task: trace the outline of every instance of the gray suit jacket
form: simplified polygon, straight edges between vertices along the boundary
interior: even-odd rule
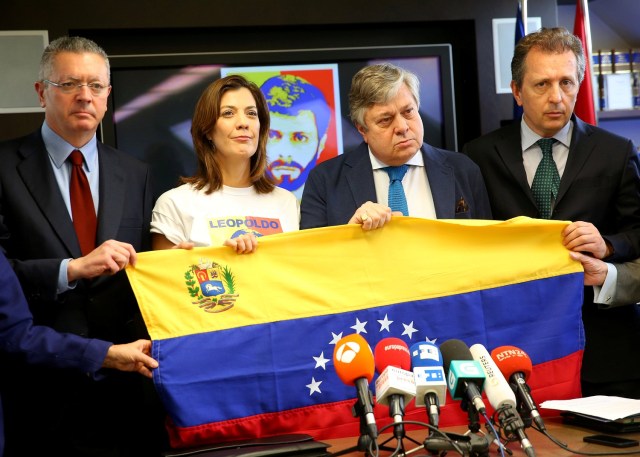
[[[634,304],[640,302],[640,258],[632,261],[619,264],[614,264],[617,270],[616,292],[614,297],[610,306],[622,306],[630,304]]]

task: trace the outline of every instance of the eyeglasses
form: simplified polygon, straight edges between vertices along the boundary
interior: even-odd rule
[[[47,84],[51,85],[57,88],[66,94],[74,93],[80,90],[84,86],[88,87],[92,94],[96,96],[100,96],[104,93],[106,89],[110,87],[109,85],[105,85],[96,82],[90,83],[81,84],[69,81],[58,83],[45,79],[42,81]]]

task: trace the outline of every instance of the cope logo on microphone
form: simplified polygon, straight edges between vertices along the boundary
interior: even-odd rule
[[[360,345],[357,343],[352,341],[348,341],[339,347],[336,353],[336,359],[341,362],[347,364],[351,363],[354,359],[361,349]]]

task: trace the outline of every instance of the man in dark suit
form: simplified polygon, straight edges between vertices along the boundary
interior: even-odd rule
[[[631,141],[582,122],[573,112],[580,84],[584,76],[585,60],[580,40],[563,28],[541,30],[524,37],[516,47],[512,61],[512,91],[517,102],[523,109],[522,120],[481,137],[464,146],[464,152],[480,166],[487,186],[493,215],[497,219],[506,219],[522,215],[530,217],[572,221],[562,232],[564,245],[571,251],[587,253],[596,258],[619,262],[640,256],[640,162],[635,148]],[[583,395],[605,394],[640,398],[640,357],[631,357],[627,349],[636,346],[639,327],[635,309],[631,307],[616,310],[602,309],[595,305],[591,288],[586,288],[583,312],[586,340],[582,371]]]
[[[44,51],[35,88],[45,112],[45,121],[41,129],[28,136],[0,143],[0,242],[24,290],[36,324],[90,338],[123,343],[147,336],[135,299],[123,269],[130,262],[135,262],[136,251],[148,249],[152,201],[148,167],[135,159],[97,141],[96,130],[107,109],[107,99],[111,89],[108,59],[103,50],[92,41],[77,37],[54,40]],[[81,374],[42,368],[3,368],[2,390],[6,416],[7,455],[38,455],[44,452],[65,455],[158,455],[164,444],[163,415],[150,380],[127,373],[112,373],[96,382]],[[73,166],[66,158],[79,155],[80,161]],[[80,186],[80,191],[74,192],[74,185]]]
[[[390,64],[379,64],[363,68],[353,78],[349,97],[351,118],[364,140],[356,149],[317,165],[311,172],[306,183],[301,203],[301,229],[352,223],[361,224],[364,230],[380,228],[391,219],[392,214],[430,218],[451,219],[458,218],[491,219],[489,203],[481,174],[477,166],[462,154],[438,149],[423,143],[423,124],[419,112],[419,80],[413,73]],[[407,207],[396,207],[390,192],[392,180],[400,181]],[[402,170],[402,175],[396,179],[392,177],[393,170]]]
[[[101,368],[110,368],[125,371],[136,371],[145,376],[152,377],[151,370],[157,368],[157,362],[148,355],[151,349],[151,342],[147,340],[139,340],[133,343],[117,345],[101,340],[84,338],[71,334],[61,334],[47,327],[33,325],[33,318],[19,283],[5,256],[0,252],[0,351],[12,354],[21,361],[31,364],[40,364],[62,369],[71,368],[95,377]],[[2,406],[0,401],[0,457],[4,455],[4,432]]]

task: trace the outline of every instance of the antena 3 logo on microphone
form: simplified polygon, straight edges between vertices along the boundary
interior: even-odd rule
[[[357,379],[365,377],[369,383],[373,378],[375,367],[373,353],[366,340],[360,334],[352,334],[344,337],[337,342],[334,352],[334,363],[337,375],[343,383],[353,386]]]
[[[360,351],[360,344],[352,341],[347,341],[338,348],[336,355],[336,359],[341,362],[347,364],[351,363],[355,358]]]

